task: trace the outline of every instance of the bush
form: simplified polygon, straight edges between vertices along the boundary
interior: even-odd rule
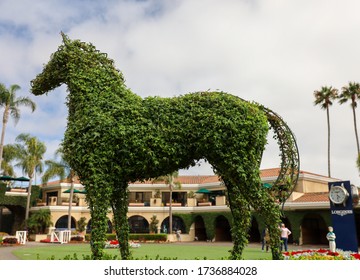
[[[3,243],[8,244],[17,244],[18,242],[16,237],[7,237],[3,239]]]
[[[79,235],[75,236],[73,236],[71,237],[71,241],[84,241],[84,237]]]

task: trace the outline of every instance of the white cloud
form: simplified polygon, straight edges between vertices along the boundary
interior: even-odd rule
[[[71,37],[91,42],[114,59],[118,68],[124,73],[128,87],[143,97],[151,95],[172,96],[200,90],[217,89],[235,94],[245,99],[258,102],[272,109],[283,117],[298,138],[302,170],[327,175],[326,113],[313,105],[313,92],[325,84],[340,88],[350,81],[359,81],[358,74],[360,40],[358,11],[360,7],[359,1],[237,1],[233,0],[217,1],[157,1],[39,1],[33,2],[4,0],[0,4],[0,65],[0,81],[8,85],[16,83],[22,86],[24,94],[28,93],[30,82],[41,69],[43,65],[61,42],[60,30],[67,32]],[[55,150],[55,146],[62,138],[66,123],[65,90],[61,89],[46,96],[32,98],[38,103],[39,109],[33,114],[27,113],[15,128],[8,130],[9,142],[18,134],[25,131],[31,131],[47,142],[50,150]],[[332,146],[332,173],[335,178],[350,179],[359,185],[359,177],[354,158],[356,151],[351,111],[348,106],[335,104],[331,110]],[[270,144],[263,160],[264,167],[276,167],[279,162],[275,145]],[[193,172],[210,172],[206,165],[201,168]]]

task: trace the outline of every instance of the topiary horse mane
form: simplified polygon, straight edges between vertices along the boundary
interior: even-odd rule
[[[107,215],[110,207],[113,211],[116,233],[120,243],[120,252],[123,259],[130,259],[128,240],[129,229],[127,220],[128,202],[128,183],[155,178],[196,164],[199,159],[206,159],[213,167],[215,172],[224,182],[227,188],[229,204],[233,217],[232,236],[234,244],[231,254],[231,259],[239,259],[247,242],[247,233],[251,220],[251,208],[262,217],[270,232],[273,259],[280,259],[278,229],[281,213],[278,203],[284,202],[291,193],[298,177],[299,160],[296,142],[289,128],[277,114],[259,104],[251,103],[225,92],[196,92],[173,98],[150,97],[142,99],[125,86],[123,75],[114,66],[114,62],[105,54],[98,51],[92,44],[70,39],[62,33],[63,43],[32,82],[32,93],[36,95],[44,94],[63,84],[67,85],[69,94],[67,98],[67,104],[69,111],[67,128],[64,136],[63,145],[65,158],[76,172],[86,189],[92,222],[91,245],[93,259],[102,259],[107,227]],[[273,128],[280,147],[282,163],[278,179],[270,189],[262,187],[259,168],[265,146],[269,125]]]

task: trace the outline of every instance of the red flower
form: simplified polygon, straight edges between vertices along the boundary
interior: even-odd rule
[[[360,254],[358,253],[353,253],[355,254],[351,254],[351,256],[358,260],[360,260]]]

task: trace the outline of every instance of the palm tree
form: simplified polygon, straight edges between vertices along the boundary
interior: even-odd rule
[[[44,143],[39,141],[36,137],[31,136],[28,134],[23,133],[16,137],[15,142],[20,142],[11,146],[16,152],[15,158],[19,161],[15,166],[22,168],[22,171],[28,175],[29,179],[28,192],[26,208],[25,219],[25,224],[29,217],[30,202],[31,194],[31,190],[34,174],[35,176],[36,172],[42,173],[43,169],[43,162],[42,164],[43,156],[46,151],[46,147]]]
[[[329,112],[329,108],[332,104],[332,100],[335,100],[338,96],[338,90],[332,87],[323,86],[321,89],[322,90],[314,91],[315,100],[314,105],[320,105],[322,109],[326,110],[327,114],[327,118],[328,136],[328,177],[331,177],[330,164],[330,123]]]
[[[342,104],[346,103],[347,101],[351,101],[351,106],[353,113],[354,128],[356,140],[357,148],[357,152],[358,156],[360,154],[360,150],[359,139],[357,130],[356,113],[355,108],[356,110],[357,105],[357,101],[360,97],[360,83],[350,82],[347,86],[342,87],[342,92],[339,97],[339,103]]]
[[[64,178],[70,179],[71,183],[70,192],[69,202],[68,215],[68,230],[71,230],[71,219],[72,205],[74,194],[74,189],[75,173],[64,158],[63,150],[61,146],[60,148],[56,150],[55,155],[55,157],[60,157],[60,161],[52,160],[46,160],[45,163],[46,167],[47,165],[47,169],[44,173],[42,177],[42,183],[45,184],[52,178],[56,176],[60,177],[60,180],[66,179]]]
[[[153,180],[153,183],[161,181],[164,181],[166,185],[168,185],[170,193],[169,210],[169,233],[172,234],[172,223],[173,219],[172,214],[172,193],[175,187],[176,188],[181,188],[181,184],[179,181],[175,181],[175,179],[177,179],[179,175],[178,171],[175,171],[175,172],[162,176],[158,177]]]
[[[9,89],[6,88],[5,85],[0,83],[0,107],[4,107],[3,117],[2,128],[0,143],[0,167],[2,167],[3,153],[4,142],[5,134],[6,127],[10,116],[14,119],[16,125],[20,118],[20,112],[19,107],[22,106],[29,107],[32,109],[32,113],[36,109],[36,105],[30,98],[26,97],[22,97],[16,98],[16,92],[21,87],[15,84],[11,85]]]

